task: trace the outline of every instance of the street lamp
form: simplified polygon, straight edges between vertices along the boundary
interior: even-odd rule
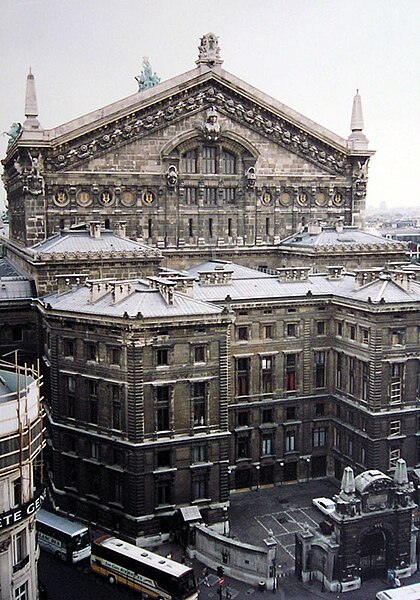
[[[322,581],[321,592],[324,592],[325,590],[325,567],[326,559],[324,556],[322,559]]]
[[[259,473],[260,469],[260,465],[256,465],[257,479],[256,491],[259,491],[259,486],[260,478]]]
[[[224,526],[224,536],[226,536],[227,528],[227,514],[228,510],[227,506],[223,506],[223,510]]]

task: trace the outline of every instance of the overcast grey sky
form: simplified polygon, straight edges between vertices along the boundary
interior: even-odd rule
[[[26,78],[30,66],[35,77],[40,121],[44,128],[50,128],[136,92],[138,86],[133,78],[141,72],[142,56],[148,56],[153,69],[164,80],[195,67],[200,36],[210,31],[218,35],[225,69],[343,137],[348,138],[353,95],[358,87],[362,99],[366,134],[377,154],[371,159],[367,201],[369,207],[384,201],[390,206],[419,205],[418,176],[419,170],[420,108],[420,0],[67,0],[0,0],[0,131],[8,130],[13,121],[23,122]],[[0,157],[4,157],[8,137],[0,135]],[[0,205],[6,193],[0,189]]]

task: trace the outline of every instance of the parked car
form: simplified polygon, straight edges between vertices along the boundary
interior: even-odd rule
[[[335,504],[331,499],[323,497],[319,497],[321,498],[314,498],[312,501],[313,505],[325,514],[330,514],[335,511],[336,506]]]

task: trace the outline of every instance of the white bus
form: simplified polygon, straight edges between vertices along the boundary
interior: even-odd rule
[[[87,527],[80,523],[66,519],[42,509],[36,514],[38,543],[41,549],[51,553],[58,557],[62,560],[74,563],[80,561],[89,557],[91,552],[89,531]]]
[[[415,583],[415,584],[403,586],[396,588],[381,591],[376,594],[376,600],[420,600],[420,583]]]
[[[140,592],[150,598],[160,600],[197,600],[198,594],[194,573],[192,568],[149,551],[123,541],[111,536],[103,536],[92,541],[91,570],[107,578],[111,584],[119,583]]]

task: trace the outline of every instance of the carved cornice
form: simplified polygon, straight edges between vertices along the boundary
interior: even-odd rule
[[[171,124],[199,111],[215,106],[220,113],[255,131],[279,145],[298,155],[329,173],[348,176],[352,174],[353,164],[346,152],[338,149],[268,109],[232,90],[220,83],[214,85],[202,84],[174,95],[158,103],[146,107],[63,144],[52,148],[46,162],[49,171],[60,171],[80,164],[87,159],[91,159],[128,143],[142,138]]]

